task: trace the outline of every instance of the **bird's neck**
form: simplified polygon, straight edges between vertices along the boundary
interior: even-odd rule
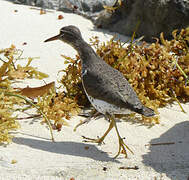
[[[83,40],[79,40],[75,42],[73,46],[78,53],[82,61],[90,61],[95,58],[91,58],[97,55],[96,54],[95,52],[90,45]]]

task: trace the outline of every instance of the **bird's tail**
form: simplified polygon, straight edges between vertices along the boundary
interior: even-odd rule
[[[142,112],[143,115],[147,117],[150,117],[155,115],[155,113],[153,109],[149,108],[144,106]]]

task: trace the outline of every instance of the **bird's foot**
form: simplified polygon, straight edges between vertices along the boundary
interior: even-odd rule
[[[74,127],[74,131],[76,131],[78,127],[84,124],[89,123],[89,120],[90,122],[92,118],[96,118],[100,113],[95,111],[92,111],[92,112],[88,118],[78,124]]]
[[[91,119],[91,117],[88,118],[83,121],[82,121],[74,127],[74,131],[76,131],[78,127],[84,124],[89,122]]]
[[[81,137],[84,139],[83,142],[89,142],[94,143],[98,143],[99,145],[103,143],[104,137],[103,136],[100,138],[95,139],[86,137],[84,136]]]
[[[102,143],[107,135],[111,130],[113,127],[113,123],[114,125],[113,121],[111,121],[109,126],[105,133],[104,134],[101,138],[97,138],[97,139],[90,138],[83,136],[81,136],[85,139],[84,142],[90,142],[95,143],[102,144]]]
[[[119,153],[125,154],[125,158],[127,158],[127,150],[128,150],[133,154],[134,154],[132,150],[124,143],[123,138],[119,137],[119,148],[118,152],[114,158],[116,158],[121,154]]]

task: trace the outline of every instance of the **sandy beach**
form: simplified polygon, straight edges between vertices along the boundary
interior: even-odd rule
[[[45,126],[40,124],[41,119],[24,120],[20,121],[21,127],[18,131],[14,132],[13,142],[6,147],[0,145],[0,179],[15,180],[28,180],[33,179],[38,180],[57,180],[61,179],[69,180],[73,178],[77,180],[113,180],[117,179],[122,180],[166,180],[170,179],[179,180],[187,180],[189,176],[189,104],[182,104],[187,113],[183,113],[176,103],[165,108],[159,109],[160,115],[160,124],[150,127],[128,120],[121,120],[117,123],[121,136],[125,138],[126,144],[133,150],[134,154],[128,153],[128,159],[121,155],[116,159],[112,159],[118,150],[118,140],[114,129],[105,139],[105,143],[100,146],[96,144],[82,142],[82,135],[94,138],[103,134],[110,124],[103,118],[91,121],[87,124],[80,127],[74,133],[73,128],[84,118],[78,116],[74,117],[68,122],[70,126],[64,126],[61,132],[54,132],[56,142],[51,142],[49,130]],[[32,62],[32,66],[36,67],[41,71],[49,74],[49,78],[45,79],[46,84],[52,81],[57,82],[57,72],[65,68],[61,54],[72,57],[76,56],[76,51],[71,47],[66,44],[59,41],[55,41],[51,43],[44,43],[44,40],[58,33],[60,28],[67,25],[76,25],[81,31],[84,39],[88,42],[90,37],[94,36],[98,36],[101,42],[105,42],[116,34],[104,30],[97,30],[90,21],[78,15],[51,10],[45,14],[40,15],[40,11],[36,8],[32,9],[28,6],[14,4],[8,1],[1,0],[0,3],[0,14],[1,20],[0,37],[0,48],[6,48],[13,44],[24,52],[23,57],[40,57]],[[29,86],[34,87],[44,85],[44,81],[35,80],[22,82],[21,87]],[[124,42],[128,40],[128,37],[117,34],[117,38]],[[149,146],[149,144],[157,144],[160,143],[169,143],[162,145],[157,145]],[[61,15],[65,18],[59,20],[57,15]],[[12,164],[12,160],[16,160],[18,163]]]

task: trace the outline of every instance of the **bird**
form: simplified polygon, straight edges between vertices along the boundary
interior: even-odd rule
[[[135,91],[121,72],[115,69],[108,64],[100,57],[96,53],[93,49],[82,37],[80,30],[76,26],[71,25],[65,26],[60,29],[60,33],[57,35],[47,39],[43,42],[47,42],[56,40],[60,40],[72,46],[78,53],[80,57],[81,61],[81,74],[82,84],[86,95],[88,99],[94,108],[100,113],[104,115],[106,119],[109,119],[110,123],[108,128],[102,137],[95,139],[82,136],[88,142],[92,142],[100,144],[104,141],[105,138],[112,129],[114,126],[118,137],[119,143],[118,153],[113,157],[116,158],[122,153],[127,157],[127,149],[132,153],[134,152],[129,148],[121,137],[116,124],[115,114],[129,114],[134,112],[148,117],[154,116],[155,114],[154,110],[143,105],[139,99]]]

